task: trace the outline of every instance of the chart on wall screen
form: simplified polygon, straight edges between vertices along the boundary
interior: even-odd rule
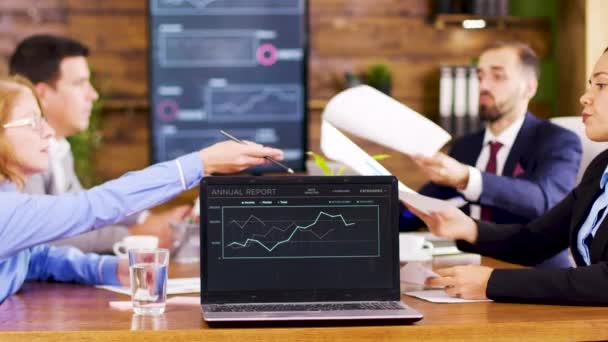
[[[306,60],[307,0],[149,0],[151,81],[150,86],[153,160],[158,161],[168,160],[223,140],[219,130],[224,130],[239,138],[281,148],[285,153],[285,164],[297,170],[302,170],[305,157]],[[267,165],[256,171],[274,171],[274,165]]]

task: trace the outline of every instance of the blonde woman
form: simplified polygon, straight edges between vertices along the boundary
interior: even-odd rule
[[[608,150],[595,158],[588,167],[579,185],[564,199],[542,216],[528,224],[500,225],[474,221],[455,207],[428,214],[422,213],[410,207],[426,224],[433,233],[439,236],[456,239],[460,249],[474,252],[519,264],[532,265],[570,246],[577,268],[551,269],[494,269],[483,266],[460,266],[438,270],[439,277],[427,280],[428,286],[443,287],[450,295],[472,299],[488,298],[499,301],[587,305],[608,305],[608,228],[607,211],[608,199]],[[592,141],[608,141],[608,49],[606,49],[595,65],[587,90],[580,100],[583,107],[581,118],[586,128],[586,134]]]
[[[84,254],[75,248],[40,245],[46,242],[75,235],[116,222],[131,214],[164,202],[180,192],[196,186],[204,175],[217,172],[222,173],[236,172],[248,167],[265,163],[264,155],[281,160],[284,154],[279,150],[254,144],[239,144],[231,141],[219,143],[171,161],[157,164],[140,171],[129,173],[117,179],[83,192],[58,196],[28,195],[19,192],[26,176],[46,170],[48,166],[48,152],[49,140],[55,133],[45,121],[39,104],[29,84],[23,78],[0,80],[0,242],[0,302],[18,290],[26,280],[50,280],[76,282],[88,284],[128,284],[128,267],[112,256],[102,256],[94,254]]]

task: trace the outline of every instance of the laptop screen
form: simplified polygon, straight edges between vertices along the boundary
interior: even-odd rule
[[[375,300],[393,300],[399,298],[398,260],[397,183],[393,176],[374,177],[208,177],[201,182],[201,251],[202,299],[203,303],[236,302]]]

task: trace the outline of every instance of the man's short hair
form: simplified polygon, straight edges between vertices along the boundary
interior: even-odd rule
[[[53,83],[59,78],[60,64],[63,59],[69,57],[88,57],[89,53],[88,47],[70,38],[52,35],[35,35],[27,38],[20,42],[16,48],[9,61],[9,73],[12,75],[19,74],[27,78],[34,84],[41,82],[49,83]]]
[[[505,48],[510,48],[515,50],[519,58],[521,64],[523,68],[531,72],[534,76],[537,81],[540,75],[540,68],[539,66],[540,62],[538,56],[530,46],[524,43],[516,41],[499,41],[489,45],[484,49],[484,53],[488,51],[493,50]]]

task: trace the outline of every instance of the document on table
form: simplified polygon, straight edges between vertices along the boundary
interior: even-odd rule
[[[167,284],[167,294],[170,295],[178,294],[195,293],[200,293],[200,277],[192,277],[190,278],[174,278],[168,279]],[[120,286],[102,285],[98,285],[97,288],[104,289],[110,291],[127,295],[131,296],[131,289],[128,287]]]
[[[453,297],[449,295],[442,289],[436,289],[432,290],[428,290],[405,292],[406,296],[407,295],[435,303],[462,303],[485,302],[489,302],[493,301],[489,299],[477,300],[472,300]]]
[[[367,85],[361,85],[341,92],[331,99],[324,110],[322,120],[330,123],[336,128],[410,155],[421,154],[427,156],[432,156],[451,139],[451,135],[432,121],[408,107],[383,93]]]
[[[391,175],[391,173],[362,149],[353,142],[330,123],[324,120],[321,125],[321,150],[326,157],[340,162],[346,165],[359,174],[371,176]],[[446,201],[433,198],[419,194],[399,181],[398,187],[399,191],[399,198],[416,208],[426,213],[435,210],[443,209],[448,206],[456,206],[452,202]]]

